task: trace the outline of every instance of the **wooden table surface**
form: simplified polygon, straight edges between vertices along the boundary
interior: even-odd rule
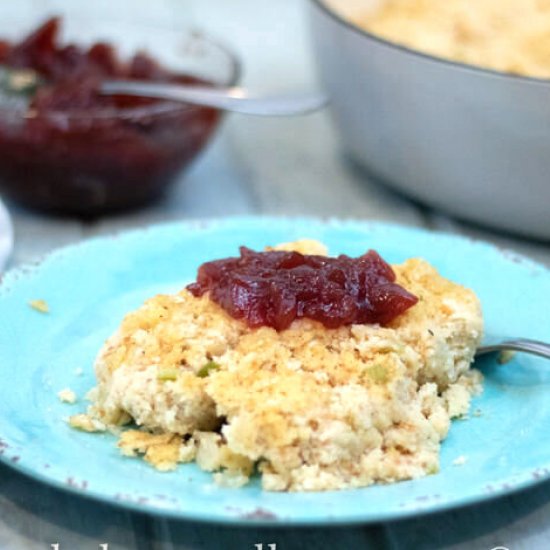
[[[550,266],[550,243],[532,242],[465,225],[408,200],[364,175],[343,157],[326,112],[304,118],[273,120],[230,116],[206,153],[161,202],[141,211],[85,223],[69,219],[53,219],[9,205],[15,223],[16,243],[12,265],[32,260],[55,248],[92,236],[169,220],[251,214],[333,216],[385,221],[444,230],[483,239],[519,252]],[[56,542],[61,550],[97,550],[103,542],[111,549],[255,549],[257,544],[277,543],[277,550],[351,548],[401,549],[458,548],[488,550],[501,545],[514,550],[550,548],[550,483],[481,505],[405,521],[370,526],[329,529],[239,529],[152,518],[70,495],[33,481],[0,464],[0,550],[50,550]],[[308,48],[303,0],[231,0],[199,0],[193,1],[161,0],[153,13],[173,25],[191,22],[224,38],[243,57],[246,84],[263,91],[314,86],[315,79]],[[67,5],[60,1],[28,0],[35,11]],[[100,4],[112,10],[112,17],[120,17],[127,0]],[[136,2],[143,10],[152,3]]]

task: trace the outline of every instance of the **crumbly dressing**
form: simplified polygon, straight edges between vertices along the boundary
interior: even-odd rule
[[[299,320],[280,333],[269,327],[253,329],[232,318],[205,295],[196,299],[186,289],[175,295],[157,295],[125,318],[119,330],[106,342],[95,363],[98,385],[91,393],[92,405],[87,415],[72,417],[73,426],[89,431],[115,428],[133,420],[138,427],[122,432],[118,445],[125,456],[141,455],[160,470],[171,470],[180,462],[195,461],[204,470],[214,472],[216,482],[233,488],[245,484],[256,466],[266,491],[305,491],[350,488],[423,476],[438,471],[440,442],[447,436],[451,418],[467,414],[471,395],[481,390],[481,374],[469,368],[482,334],[481,308],[474,293],[443,278],[424,260],[413,259],[394,267],[398,282],[420,298],[419,303],[385,327],[377,325],[354,325],[329,330],[316,321]],[[206,364],[216,364],[205,376],[198,375]],[[319,243],[311,248],[318,254]]]
[[[550,78],[550,0],[386,0],[376,9],[353,17],[354,22],[369,31],[386,39],[435,56],[508,73],[541,78]]]

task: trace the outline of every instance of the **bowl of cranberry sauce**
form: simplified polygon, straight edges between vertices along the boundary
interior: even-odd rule
[[[118,210],[139,207],[162,195],[206,145],[221,120],[219,111],[210,108],[166,101],[118,95],[108,96],[99,94],[100,83],[107,79],[139,80],[215,86],[232,86],[238,78],[239,64],[231,53],[200,33],[162,29],[139,28],[122,24],[89,25],[52,18],[28,34],[0,39],[0,193],[18,203],[55,214],[95,216]]]

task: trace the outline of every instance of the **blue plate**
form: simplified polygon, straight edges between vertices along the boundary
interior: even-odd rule
[[[501,367],[489,359],[477,364],[486,375],[485,392],[472,403],[481,415],[454,422],[447,440],[442,445],[440,473],[422,479],[341,492],[279,494],[262,492],[257,481],[239,490],[215,487],[210,476],[190,463],[171,473],[159,473],[140,460],[121,457],[115,445],[115,437],[109,434],[86,434],[70,429],[64,419],[86,407],[82,397],[74,406],[60,403],[56,392],[70,386],[80,397],[95,384],[92,363],[105,338],[117,327],[124,314],[155,293],[175,291],[194,278],[198,265],[206,260],[235,254],[241,243],[258,250],[266,245],[306,237],[324,240],[332,252],[356,255],[375,247],[389,262],[400,262],[411,256],[422,256],[437,267],[443,275],[474,289],[482,301],[488,333],[550,339],[548,300],[550,293],[550,272],[537,264],[486,244],[452,236],[401,227],[355,222],[247,218],[205,222],[173,224],[91,241],[56,252],[36,266],[8,273],[0,286],[0,367],[3,376],[0,391],[0,451],[4,462],[37,479],[71,491],[143,511],[197,520],[233,523],[306,524],[321,525],[388,520],[482,501],[541,481],[550,475],[550,447],[547,436],[550,423],[550,363],[523,354]],[[30,309],[28,301],[42,298],[51,306],[49,315]],[[464,454],[469,460],[462,466],[453,465],[453,461]]]

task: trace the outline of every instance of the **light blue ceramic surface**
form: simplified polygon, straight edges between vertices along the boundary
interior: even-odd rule
[[[155,293],[175,291],[194,278],[198,265],[206,260],[235,254],[242,243],[254,249],[306,236],[327,242],[332,252],[356,255],[374,247],[390,262],[399,262],[411,256],[422,256],[436,266],[443,275],[474,289],[482,301],[488,333],[550,340],[550,317],[548,311],[550,273],[542,267],[483,243],[425,231],[367,223],[249,218],[220,221],[173,224],[88,242],[56,252],[36,266],[8,273],[0,286],[0,450],[3,460],[25,473],[59,487],[140,510],[191,519],[237,523],[269,523],[273,525],[367,522],[397,518],[481,501],[533,484],[550,476],[550,444],[547,437],[550,420],[550,362],[521,354],[505,366],[497,366],[488,358],[478,365],[486,375],[485,392],[472,403],[482,415],[454,423],[442,448],[440,473],[423,479],[342,492],[281,494],[261,492],[258,482],[237,490],[215,487],[210,476],[191,465],[183,465],[175,473],[158,473],[140,460],[124,458],[117,452],[114,436],[82,433],[69,428],[64,419],[86,407],[82,399],[75,405],[61,404],[56,392],[68,386],[82,396],[94,385],[93,358],[106,337],[116,328],[124,314]],[[52,310],[47,316],[28,307],[28,300],[45,299]],[[452,466],[453,460],[462,455],[469,459],[463,466]]]

